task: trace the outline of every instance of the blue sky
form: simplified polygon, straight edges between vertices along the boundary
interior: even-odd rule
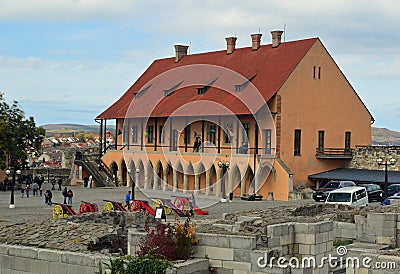
[[[80,0],[0,0],[0,91],[4,92],[8,101],[17,100],[27,116],[34,116],[37,124],[62,123],[94,124],[94,118],[119,97],[155,59],[174,56],[174,44],[190,44],[190,53],[220,50],[226,47],[225,37],[237,35],[237,47],[251,46],[250,34],[260,31],[263,35],[261,44],[269,44],[271,40],[269,32],[286,26],[285,39],[289,41],[314,37],[319,37],[373,115],[376,121],[374,125],[400,131],[400,98],[399,94],[400,80],[400,5],[398,0],[369,1],[359,0],[346,1],[342,0],[246,1],[233,0],[229,1],[188,1]]]

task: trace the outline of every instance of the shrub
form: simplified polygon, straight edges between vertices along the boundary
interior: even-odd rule
[[[123,258],[111,259],[109,264],[105,264],[107,269],[104,273],[100,264],[100,270],[97,274],[109,273],[110,274],[133,274],[142,273],[163,274],[167,268],[174,266],[172,263],[161,256],[157,255],[146,254],[144,255],[133,259],[130,257]]]
[[[139,257],[147,254],[154,255],[160,255],[170,260],[174,260],[174,252],[176,248],[176,243],[174,240],[174,232],[172,228],[165,224],[158,223],[155,229],[150,231],[148,224],[146,222],[145,226],[145,230],[147,233],[145,237],[140,240],[139,245],[139,251],[135,254]]]
[[[198,242],[195,238],[194,223],[190,223],[190,218],[187,218],[187,219],[183,224],[179,222],[179,220],[178,219],[175,223],[176,249],[175,248],[174,258],[177,259],[188,259],[191,254],[192,256],[193,250],[193,246],[197,244]]]

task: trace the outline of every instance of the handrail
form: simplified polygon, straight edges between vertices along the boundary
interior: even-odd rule
[[[348,157],[352,157],[352,150],[347,148],[316,148],[316,156],[320,156],[337,157],[344,157],[342,156]]]
[[[80,161],[94,178],[96,181],[100,186],[104,186],[104,183],[101,175],[96,168],[93,168],[93,167],[86,155],[82,154],[81,150],[80,152],[79,150],[78,157],[77,156],[75,160],[78,161]]]

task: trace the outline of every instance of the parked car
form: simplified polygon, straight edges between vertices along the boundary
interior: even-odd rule
[[[313,193],[313,199],[318,202],[321,201],[325,201],[327,198],[330,192],[336,189],[342,188],[345,187],[356,186],[356,184],[352,181],[330,181],[324,185],[320,188],[315,190]]]
[[[376,201],[382,202],[383,197],[382,199],[383,192],[379,185],[373,184],[365,184],[361,185],[358,185],[366,188],[368,194],[369,202]]]
[[[368,195],[365,187],[356,186],[354,187],[345,187],[334,190],[330,192],[327,198],[325,203],[328,204],[341,204],[360,207],[369,205],[368,204]]]
[[[387,197],[393,196],[395,194],[399,192],[400,192],[400,184],[392,184],[388,186],[388,192]]]

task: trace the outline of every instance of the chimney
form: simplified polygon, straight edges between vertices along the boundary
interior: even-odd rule
[[[251,34],[252,44],[252,49],[253,51],[257,50],[260,46],[261,42],[261,38],[262,34]]]
[[[183,56],[187,55],[187,51],[189,47],[190,46],[180,45],[174,45],[175,49],[176,56],[175,57],[175,62],[179,62],[179,61]]]
[[[231,54],[235,50],[235,46],[237,38],[235,37],[227,37],[226,39],[225,37],[227,44],[227,50],[226,54]]]
[[[283,31],[271,31],[272,39],[272,48],[278,47],[281,43],[281,38]]]

